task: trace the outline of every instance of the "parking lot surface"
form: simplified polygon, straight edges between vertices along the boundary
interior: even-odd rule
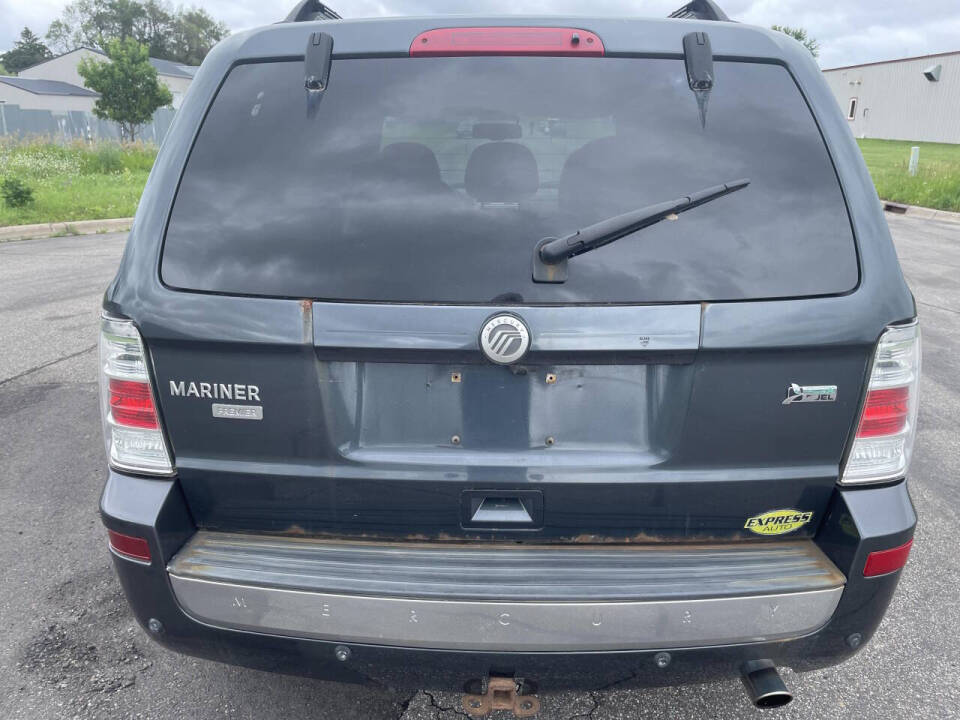
[[[0,718],[243,718],[297,720],[304,718],[372,718],[436,719],[462,716],[457,695],[348,686],[258,672],[175,655],[152,643],[131,618],[115,579],[97,509],[105,468],[97,407],[96,342],[99,301],[120,259],[124,234],[47,239],[0,244],[0,634]],[[912,557],[886,619],[874,641],[844,665],[802,675],[786,672],[784,678],[797,697],[786,710],[764,712],[780,718],[955,718],[960,712],[960,604],[958,600],[960,501],[960,225],[893,216],[889,218],[906,275],[917,299],[924,335],[924,372],[921,390],[920,431],[911,476],[911,492],[921,519]],[[570,693],[544,697],[541,718],[744,718],[763,714],[750,706],[737,680],[724,683],[652,690],[613,689],[594,693]]]

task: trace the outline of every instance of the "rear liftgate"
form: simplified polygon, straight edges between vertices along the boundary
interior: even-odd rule
[[[670,451],[686,446],[692,475],[708,476],[700,461],[716,454],[699,442],[704,424],[716,419],[702,412],[735,395],[726,380],[752,370],[756,387],[777,384],[786,371],[809,370],[810,357],[770,359],[757,352],[732,373],[722,356],[705,368],[694,363],[700,344],[700,304],[618,307],[543,307],[417,306],[304,302],[304,327],[313,345],[307,377],[321,393],[308,399],[290,389],[304,355],[264,352],[257,358],[266,376],[283,378],[276,389],[293,417],[309,416],[326,436],[296,445],[300,468],[264,464],[253,472],[237,461],[233,478],[246,490],[227,500],[209,490],[213,481],[201,462],[185,453],[180,480],[205,526],[257,531],[362,532],[391,520],[394,538],[410,529],[395,518],[425,509],[409,503],[432,501],[433,525],[464,540],[542,529],[542,538],[595,542],[597,528],[614,529],[613,541],[638,543],[621,551],[643,557],[645,537],[626,535],[642,525],[661,537],[740,539],[749,534],[748,518],[795,502],[806,517],[825,505],[835,482],[829,463],[797,463],[772,477],[776,465],[766,456],[749,466],[728,447],[730,473],[712,479],[741,482],[752,502],[734,511],[714,507],[706,517],[676,508]],[[417,646],[416,638],[376,639],[347,633],[350,606],[396,606],[402,614],[388,625],[423,632],[422,608],[438,603],[453,613],[459,602],[447,590],[437,599],[352,587],[344,574],[339,595],[328,573],[316,587],[276,575],[268,568],[190,561],[228,533],[201,533],[168,566],[178,600],[191,615],[212,625],[292,636],[325,636],[347,642]],[[763,577],[750,598],[704,590],[689,590],[657,599],[670,585],[661,576],[652,586],[616,597],[622,576],[593,601],[615,616],[617,604],[641,613],[658,603],[730,603],[731,613],[769,618],[768,627],[744,622],[748,634],[704,640],[703,631],[683,642],[689,609],[679,623],[630,621],[603,646],[592,614],[574,616],[584,649],[685,647],[786,638],[817,630],[832,614],[845,580],[805,536],[787,548],[760,543],[755,567]],[[410,56],[507,55],[602,56],[602,38],[579,28],[437,28],[413,39]],[[460,606],[494,605],[497,613],[467,615],[483,625],[465,633],[468,649],[522,650],[521,623],[503,622],[511,588],[499,575],[483,586],[500,592],[492,601],[462,593],[471,575],[456,580]],[[502,709],[524,718],[540,710],[533,685],[520,678],[491,676],[464,697],[463,710],[478,717]],[[703,122],[714,79],[707,33],[693,33],[683,42],[688,78]],[[306,49],[304,86],[315,111],[329,82],[333,39],[315,32]],[[274,538],[259,544],[266,554],[308,553],[305,568],[323,565],[325,553],[373,551]],[[651,221],[669,220],[698,203],[747,187],[747,180],[734,180],[636,220],[641,228]],[[231,449],[239,445],[228,433],[248,433],[248,453],[287,458],[267,430],[252,429],[224,426],[222,439]],[[552,612],[568,613],[587,593],[557,599],[556,585],[513,600],[518,614],[549,598]],[[544,636],[527,638],[531,651],[576,651],[577,633],[552,626],[549,647]],[[371,512],[369,497],[412,477],[438,480],[428,491],[399,493]],[[583,249],[558,247],[553,239],[552,250],[534,257],[534,278],[543,263],[546,283],[560,280],[552,269]],[[775,552],[794,552],[811,576],[798,586],[774,587],[770,584],[798,575],[767,559]],[[756,419],[782,412],[780,402],[752,389],[734,396],[743,415],[763,399]],[[783,698],[765,666],[744,668],[757,696]],[[778,629],[776,610],[786,595],[803,596],[793,621],[803,626]],[[623,480],[640,469],[662,484],[653,498]],[[323,444],[329,466],[307,478],[301,477]],[[303,515],[290,519],[288,502],[270,503],[294,494],[306,499]],[[696,395],[694,372],[713,382],[710,398]],[[263,466],[276,473],[270,497],[261,497]],[[491,562],[521,562],[523,554],[490,550]],[[390,619],[375,611],[356,618],[358,629]],[[544,519],[543,493],[566,509]],[[636,638],[641,631],[670,630],[674,637]],[[709,629],[730,632],[737,624],[713,620]],[[437,647],[440,634],[420,639],[420,647]],[[600,505],[598,488],[606,479],[610,499]],[[488,363],[477,363],[477,330]],[[721,20],[695,14],[696,1],[680,17]],[[631,557],[628,565],[643,570],[643,558]],[[519,574],[528,586],[533,564]],[[277,438],[295,436],[277,424]],[[743,579],[714,577],[715,585]],[[459,496],[457,513],[444,511]],[[533,480],[546,490],[529,490]],[[530,366],[519,364],[529,351]],[[590,572],[572,568],[581,579]]]

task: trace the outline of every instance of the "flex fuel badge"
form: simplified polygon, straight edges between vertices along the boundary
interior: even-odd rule
[[[791,509],[769,511],[750,518],[746,521],[744,528],[760,535],[779,535],[789,533],[798,529],[810,521],[813,516],[813,512],[803,512]]]

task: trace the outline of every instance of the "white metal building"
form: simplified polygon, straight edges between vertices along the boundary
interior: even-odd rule
[[[68,83],[59,81],[0,76],[0,103],[15,105],[25,110],[48,110],[53,112],[80,111],[89,112],[93,110],[94,104],[99,95],[91,90]]]
[[[19,72],[18,76],[22,78],[52,80],[84,87],[84,83],[77,69],[81,59],[90,58],[103,61],[106,57],[101,51],[85,47],[81,47],[32,66]],[[172,107],[178,108],[197,68],[157,58],[150,58],[151,63],[157,71],[159,80],[169,88],[173,97]]]
[[[960,143],[960,51],[828,69],[823,72],[856,137],[951,143]]]
[[[121,137],[119,126],[114,123],[96,118],[92,113],[98,94],[85,87],[77,68],[82,58],[107,59],[99,50],[82,47],[24,69],[16,77],[0,76],[0,135],[46,135],[68,139],[89,139],[94,137],[116,139]],[[159,81],[171,90],[173,110],[179,108],[197,68],[151,57],[150,62],[157,71]],[[160,108],[154,115],[152,120],[141,128],[138,137],[160,143],[169,126],[173,113],[169,108]]]

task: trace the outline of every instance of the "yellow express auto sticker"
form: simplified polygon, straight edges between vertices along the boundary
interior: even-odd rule
[[[791,509],[784,509],[771,511],[749,518],[743,527],[759,535],[780,535],[795,531],[810,521],[813,516],[813,512],[803,512]]]

